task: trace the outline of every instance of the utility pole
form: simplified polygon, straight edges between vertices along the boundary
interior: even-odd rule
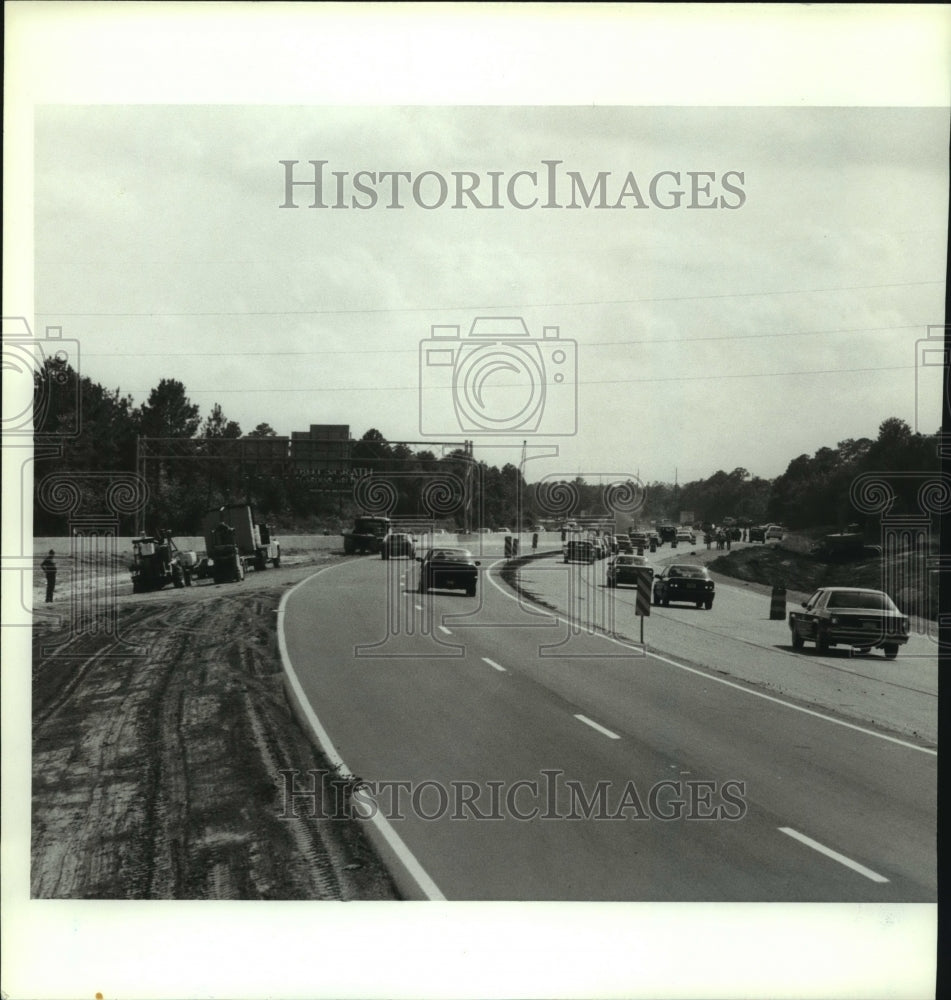
[[[464,530],[466,534],[470,533],[472,529],[472,490],[474,453],[473,440],[466,439],[464,442],[464,454],[466,459],[465,466],[465,487]]]

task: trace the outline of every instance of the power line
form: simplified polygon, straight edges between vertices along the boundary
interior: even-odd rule
[[[209,317],[221,316],[234,317],[344,315],[363,315],[428,312],[437,313],[458,312],[472,312],[482,310],[511,310],[635,304],[639,303],[703,301],[724,299],[804,294],[944,284],[943,280],[900,282],[864,285],[727,293],[687,296],[660,296],[623,299],[546,303],[525,303],[516,305],[494,304],[482,304],[459,306],[432,306],[342,309],[224,311],[168,312],[157,311],[133,312],[37,312],[39,316],[60,316],[64,318],[87,317],[95,318],[116,317],[162,318]]]
[[[892,326],[853,328],[835,328],[819,330],[750,334],[728,334],[715,336],[583,342],[583,348],[643,346],[658,344],[710,343],[737,340],[751,340],[838,334],[843,333],[871,333],[915,329],[922,329],[923,324],[906,324]],[[321,357],[340,356],[416,354],[419,349],[419,345],[412,348],[402,348],[369,350],[335,350],[277,351],[269,349],[265,351],[228,351],[228,358],[243,357]],[[83,352],[83,357],[159,357],[163,358],[182,357],[221,357],[221,350],[205,352]],[[460,338],[460,343],[479,343]]]
[[[697,376],[667,376],[658,378],[578,381],[575,385],[621,385],[685,381],[714,381],[730,379],[783,377],[833,374],[837,375],[915,369],[916,365],[900,365],[880,367],[751,373],[737,373]],[[415,392],[420,390],[420,386],[374,386],[352,386],[330,387],[315,386],[301,387],[279,386],[268,388],[187,389],[189,395],[203,394],[254,393],[277,393],[302,392],[311,393],[384,391]],[[505,389],[529,388],[529,384],[506,386]],[[432,387],[433,391],[445,391],[446,386]],[[149,391],[141,389],[128,389],[129,393]]]

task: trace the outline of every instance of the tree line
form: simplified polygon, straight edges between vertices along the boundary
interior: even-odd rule
[[[561,520],[608,518],[619,509],[621,526],[679,519],[680,511],[692,511],[697,521],[719,523],[728,517],[754,524],[773,522],[792,528],[836,529],[863,520],[850,499],[851,486],[861,475],[891,473],[896,495],[891,513],[914,512],[922,475],[938,474],[937,436],[917,434],[899,417],[882,421],[876,438],[849,439],[794,458],[783,474],[770,481],[739,467],[680,485],[666,482],[630,483],[618,509],[605,487],[580,476],[560,484],[526,482],[521,469],[511,462],[496,468],[458,450],[442,456],[389,441],[374,427],[351,445],[351,465],[389,483],[386,494],[360,492],[367,484],[342,471],[330,474],[291,465],[280,468],[222,458],[222,441],[277,436],[265,421],[247,433],[216,404],[203,418],[180,381],[163,378],[140,406],[118,389],[110,390],[71,369],[69,363],[50,358],[36,377],[34,401],[34,534],[51,535],[66,531],[66,516],[40,488],[49,473],[72,473],[85,509],[102,511],[111,474],[136,472],[139,437],[169,439],[187,444],[178,455],[148,459],[144,466],[149,495],[144,513],[123,518],[120,533],[168,528],[178,535],[199,534],[204,513],[224,503],[251,502],[259,520],[273,522],[283,531],[339,531],[355,514],[376,509],[407,518],[433,512],[444,527],[525,530],[538,523],[556,526]]]

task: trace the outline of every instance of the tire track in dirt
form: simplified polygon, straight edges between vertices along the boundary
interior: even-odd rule
[[[161,593],[123,607],[122,633],[147,649],[145,658],[115,658],[116,644],[103,637],[89,637],[67,648],[90,653],[84,658],[40,654],[37,642],[34,663],[33,799],[31,894],[40,898],[289,899],[396,899],[391,881],[355,822],[310,814],[305,807],[284,818],[281,771],[330,773],[287,707],[275,638],[276,610],[282,588],[273,586],[242,594],[227,592],[194,602],[162,601]],[[41,639],[46,646],[58,637],[44,626]]]

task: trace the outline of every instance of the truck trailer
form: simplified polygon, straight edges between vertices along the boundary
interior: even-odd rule
[[[280,566],[280,545],[271,525],[254,523],[251,506],[247,504],[231,504],[214,509],[205,515],[203,526],[207,554],[212,562],[212,576],[216,583],[241,581],[249,570],[265,570],[269,563],[276,567]]]

